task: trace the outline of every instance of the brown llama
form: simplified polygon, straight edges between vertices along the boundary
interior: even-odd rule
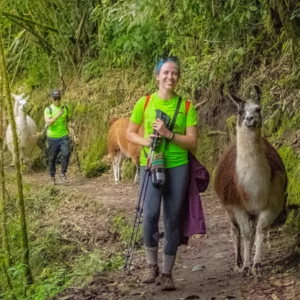
[[[218,165],[216,169],[214,187],[218,196],[226,210],[231,222],[231,231],[234,244],[236,264],[238,268],[242,268],[243,275],[250,275],[250,267],[251,251],[255,241],[255,254],[253,262],[252,273],[259,276],[261,275],[261,252],[267,231],[274,221],[279,215],[283,209],[287,184],[287,174],[283,163],[279,155],[272,145],[265,139],[261,135],[262,122],[260,105],[252,102],[246,102],[229,93],[229,97],[238,108],[237,131],[236,142],[229,146],[220,158]],[[255,86],[258,98],[258,103],[260,102],[261,92],[258,86]],[[241,237],[243,238],[244,250],[243,259],[241,255]]]
[[[136,172],[134,182],[138,182],[139,178],[139,159],[140,155],[141,147],[134,144],[128,141],[126,137],[126,134],[130,119],[128,118],[120,118],[113,121],[110,127],[107,140],[108,146],[108,153],[112,161],[114,177],[115,183],[118,183],[121,179],[121,167],[123,162],[125,158],[130,158],[136,166]],[[140,134],[142,134],[142,127],[140,130]]]

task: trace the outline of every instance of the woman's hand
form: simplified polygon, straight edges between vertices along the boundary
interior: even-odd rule
[[[154,121],[156,122],[153,122],[152,126],[155,131],[160,135],[158,136],[169,138],[171,135],[172,134],[170,130],[168,130],[164,123],[161,119],[160,120],[159,118]]]
[[[151,147],[152,143],[153,143],[153,139],[155,138],[159,138],[159,135],[153,134],[151,134],[148,136],[147,143],[146,147]]]

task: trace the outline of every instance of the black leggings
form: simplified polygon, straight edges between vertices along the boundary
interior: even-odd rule
[[[186,190],[188,182],[189,173],[188,164],[185,164],[177,167],[166,169],[166,181],[164,186],[160,188],[156,188],[152,185],[151,178],[147,176],[148,181],[149,180],[144,202],[143,233],[145,246],[151,248],[158,246],[159,236],[159,228],[158,226],[160,214],[161,201],[163,198],[163,206],[164,228],[165,232],[164,239],[164,254],[172,256],[176,255],[180,240],[180,224],[182,206],[185,199]],[[145,172],[145,167],[141,167],[141,188],[143,183]]]

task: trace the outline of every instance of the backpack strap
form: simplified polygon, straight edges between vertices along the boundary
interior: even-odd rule
[[[48,108],[51,116],[52,116],[52,107],[50,105]]]
[[[146,97],[146,101],[145,102],[143,111],[145,112],[146,109],[149,103],[149,101],[151,97],[151,95],[147,95]]]
[[[187,115],[190,107],[191,102],[188,100],[185,101],[185,107],[186,113]]]

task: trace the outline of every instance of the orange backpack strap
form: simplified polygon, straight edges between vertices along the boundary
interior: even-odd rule
[[[146,97],[146,101],[145,102],[143,111],[145,112],[146,109],[148,105],[151,95],[147,95]]]
[[[191,102],[188,100],[185,101],[186,114],[188,114],[189,109],[190,107]]]

